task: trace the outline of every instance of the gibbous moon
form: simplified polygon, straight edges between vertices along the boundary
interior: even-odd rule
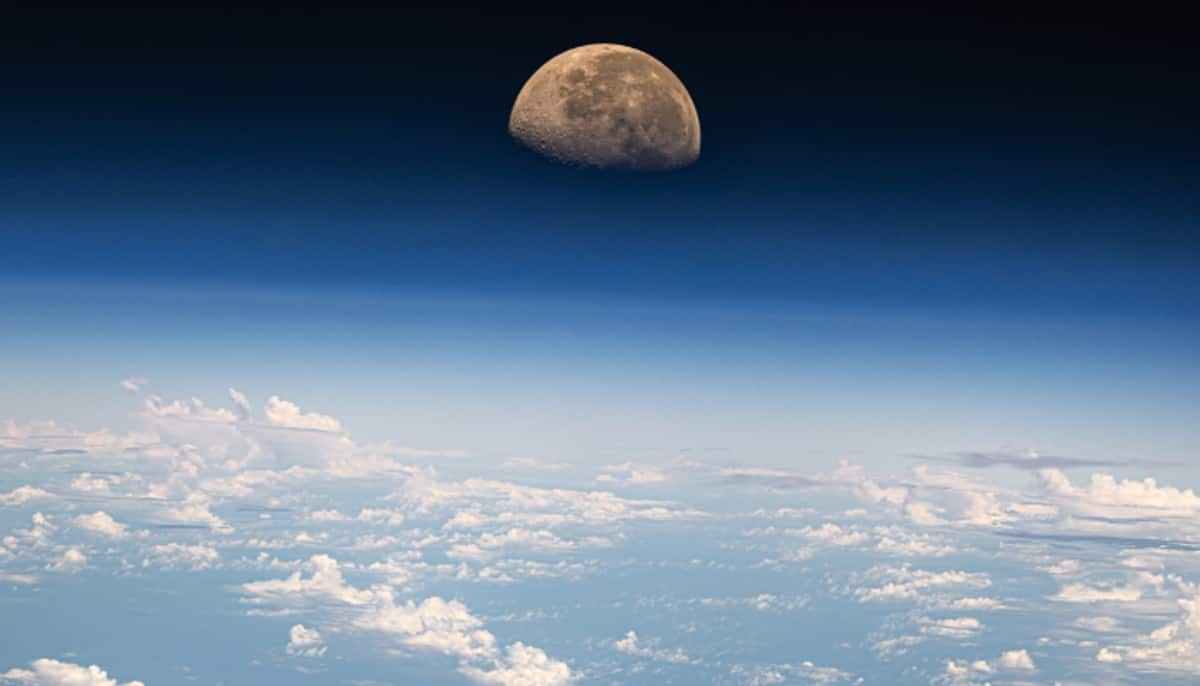
[[[524,145],[561,162],[581,166],[657,170],[679,168],[697,160],[700,150],[700,127],[697,111],[688,91],[674,73],[651,55],[627,46],[606,43],[584,45],[559,54],[540,67],[524,85],[516,99],[509,120],[509,132]]]

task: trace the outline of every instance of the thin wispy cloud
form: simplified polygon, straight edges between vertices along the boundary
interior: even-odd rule
[[[1176,466],[1172,463],[1156,462],[1137,459],[1111,460],[1049,455],[1045,455],[1035,451],[966,451],[945,455],[909,455],[911,459],[929,462],[951,463],[970,468],[983,469],[994,467],[1008,467],[1021,470],[1062,469],[1144,467],[1153,467],[1162,468]]]

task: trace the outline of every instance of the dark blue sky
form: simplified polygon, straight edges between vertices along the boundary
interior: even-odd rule
[[[446,15],[210,17],[175,15],[10,26],[6,31],[4,91],[0,270],[10,278],[89,278],[450,289],[477,292],[543,292],[923,303],[929,300],[972,306],[1194,307],[1196,255],[1197,106],[1188,100],[1184,34],[1137,17],[977,11],[850,9],[810,6],[635,15]],[[624,41],[644,48],[670,64],[691,89],[702,116],[705,150],[698,166],[669,176],[594,174],[557,168],[515,147],[505,133],[507,111],[525,76],[558,50],[591,40]]]

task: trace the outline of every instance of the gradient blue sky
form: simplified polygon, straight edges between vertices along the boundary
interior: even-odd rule
[[[62,409],[81,425],[121,425],[127,418],[104,399],[114,377],[146,376],[162,391],[221,397],[229,384],[338,408],[358,435],[381,438],[399,425],[420,442],[505,454],[711,451],[781,463],[837,455],[887,461],[909,453],[1004,447],[1165,461],[1183,460],[1198,436],[1188,408],[1198,379],[1194,346],[1199,311],[1195,114],[1177,92],[1181,43],[1168,27],[1115,16],[1091,25],[1051,14],[1021,25],[982,11],[928,15],[812,8],[695,15],[686,21],[499,17],[450,18],[433,14],[363,23],[346,17],[301,17],[285,32],[261,16],[235,24],[182,15],[66,25],[29,23],[8,36],[5,49],[29,68],[5,75],[0,227],[1,415],[28,419]],[[572,43],[602,38],[630,42],[660,55],[690,87],[704,122],[704,155],[695,167],[667,175],[598,174],[556,167],[514,146],[503,131],[512,95],[543,58]],[[704,48],[719,33],[725,50]]]

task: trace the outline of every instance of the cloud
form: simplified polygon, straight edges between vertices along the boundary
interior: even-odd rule
[[[1036,671],[1036,667],[1031,657],[1025,649],[1004,651],[996,662],[1003,669],[1022,671]]]
[[[643,467],[628,462],[621,464],[609,465],[602,468],[603,473],[595,479],[599,483],[610,483],[625,486],[631,486],[646,485],[665,482],[668,478],[667,474],[662,470],[652,467]]]
[[[1200,678],[1200,585],[1186,583],[1176,578],[1175,582],[1182,594],[1176,600],[1179,613],[1178,619],[1164,625],[1145,635],[1135,637],[1129,645],[1102,648],[1095,658],[1099,661],[1111,664],[1121,663],[1141,671],[1152,671],[1183,674]]]
[[[518,642],[501,651],[493,634],[485,629],[482,620],[471,613],[463,603],[434,596],[426,598],[419,603],[412,600],[397,603],[392,588],[384,584],[361,590],[347,583],[337,560],[326,555],[313,555],[301,570],[286,578],[245,583],[240,588],[246,604],[271,605],[299,610],[329,609],[329,602],[340,603],[350,612],[333,611],[328,620],[344,622],[343,629],[379,633],[404,648],[433,651],[458,658],[460,672],[481,683],[520,686],[527,684],[565,685],[573,681],[574,675],[565,663],[550,658],[541,650]]]
[[[959,617],[935,619],[922,617],[917,620],[921,626],[921,633],[930,636],[963,640],[975,637],[985,629],[984,625],[977,618],[967,617]]]
[[[945,666],[943,675],[939,678],[935,679],[935,683],[967,683],[974,678],[981,675],[991,675],[996,671],[992,664],[985,660],[975,660],[969,662],[965,660],[947,660]]]
[[[77,527],[86,531],[115,539],[122,539],[128,536],[128,526],[117,521],[104,511],[98,511],[90,514],[77,516],[72,520]]]
[[[309,521],[320,523],[341,522],[350,521],[350,517],[336,510],[329,509],[323,510],[316,510],[309,513],[308,516]]]
[[[492,558],[502,550],[509,549],[517,549],[559,554],[586,547],[609,547],[612,543],[610,539],[599,537],[589,537],[578,541],[561,538],[549,530],[534,530],[516,527],[498,533],[484,532],[469,543],[457,543],[451,546],[446,555],[452,559],[461,559],[483,561]]]
[[[670,650],[658,647],[660,641],[656,639],[647,641],[639,638],[636,632],[631,629],[621,639],[614,641],[613,648],[619,652],[633,656],[660,662],[675,664],[688,664],[693,661],[681,648]]]
[[[321,634],[315,629],[310,629],[301,624],[296,624],[289,630],[289,641],[286,647],[287,654],[302,657],[321,657],[326,653],[327,647],[324,643]]]
[[[1056,469],[1064,469],[1084,467],[1128,466],[1141,463],[1134,461],[1113,461],[1042,455],[1036,451],[971,451],[955,453],[948,458],[933,456],[914,456],[920,459],[935,461],[947,461],[973,468],[988,468],[996,466],[1005,466],[1023,470]]]
[[[939,526],[949,523],[940,515],[945,511],[931,504],[917,501],[906,503],[904,511],[910,521],[915,524],[922,526]]]
[[[417,604],[410,601],[404,605],[384,607],[368,616],[359,625],[389,634],[407,646],[425,648],[461,658],[467,663],[460,669],[480,682],[517,685],[529,683],[564,684],[573,680],[566,664],[549,658],[539,649],[518,642],[508,647],[503,657],[498,659],[495,639],[490,632],[482,629],[483,623],[460,602],[431,597]],[[470,663],[481,662],[487,667]],[[531,678],[528,683],[521,678]]]
[[[784,530],[786,535],[799,537],[812,542],[838,547],[847,547],[860,545],[872,539],[869,535],[861,531],[852,531],[831,523],[826,523],[817,528],[809,526],[801,528]]]
[[[855,465],[843,460],[832,475],[832,479],[849,487],[854,494],[866,504],[892,507],[902,507],[908,496],[907,488],[891,486],[886,487],[881,485],[876,481],[867,477],[863,467]]]
[[[1105,588],[1094,587],[1083,583],[1070,583],[1065,585],[1050,599],[1062,602],[1079,603],[1118,602],[1135,602],[1141,599],[1144,590],[1133,586],[1113,586]]]
[[[442,512],[461,512],[466,507],[471,513],[471,528],[499,525],[516,525],[550,527],[583,525],[592,526],[612,525],[632,521],[675,521],[704,519],[707,515],[697,510],[666,501],[624,498],[607,491],[584,491],[561,488],[546,488],[522,485],[510,482],[473,478],[458,482],[439,481],[415,475],[388,499],[401,502],[407,511],[424,516]]]
[[[483,621],[471,614],[464,604],[455,600],[448,601],[434,595],[418,603],[411,601],[397,605],[387,603],[366,613],[354,623],[358,627],[384,633],[406,646],[423,648],[473,661],[486,659],[495,656],[497,649],[494,635],[482,629]]]
[[[232,387],[228,389],[229,397],[234,406],[234,413],[238,420],[243,421],[250,421],[252,413],[250,402],[247,397],[240,391]]]
[[[46,567],[47,570],[71,574],[81,571],[87,567],[88,563],[88,559],[86,555],[76,548],[68,548],[57,558],[51,561]]]
[[[775,491],[785,491],[815,488],[826,485],[823,481],[809,476],[797,474],[783,470],[757,467],[725,467],[717,470],[717,475],[720,479],[720,483],[727,485],[754,484]]]
[[[909,494],[904,509],[914,523],[929,526],[935,526],[949,523],[971,526],[992,527],[1015,520],[1019,516],[1002,503],[1003,492],[994,485],[973,479],[954,472],[933,471],[924,465],[917,465],[912,468]]]
[[[1186,552],[1164,546],[1156,549],[1132,549],[1122,551],[1120,565],[1127,568],[1147,570],[1162,570],[1170,563],[1185,562],[1193,557],[1194,552],[1200,549],[1193,547]]]
[[[828,522],[821,525],[779,529],[774,526],[746,530],[745,535],[760,537],[781,534],[789,538],[800,538],[809,545],[799,550],[786,550],[781,558],[789,561],[810,559],[820,548],[855,548],[867,550],[893,557],[911,558],[916,557],[941,557],[963,551],[961,546],[956,546],[943,536],[930,533],[913,531],[904,527],[892,525],[870,527],[851,525],[840,525]]]
[[[812,517],[817,515],[818,511],[813,508],[780,507],[772,509],[760,508],[750,513],[750,517],[772,519],[791,519]],[[865,514],[865,510],[860,511]]]
[[[58,529],[43,512],[35,512],[31,517],[32,526],[28,529],[19,529],[14,531],[14,538],[19,538],[26,543],[33,546],[43,546],[49,543],[50,535]],[[10,543],[9,547],[13,547]]]
[[[461,564],[456,570],[454,575],[456,580],[498,583],[511,583],[519,578],[530,579],[541,579],[560,578],[577,579],[598,571],[598,563],[594,561],[584,561],[576,562],[563,559],[552,562],[522,559],[503,559],[490,562],[474,571],[465,564]]]
[[[125,479],[121,477],[107,474],[95,475],[89,472],[83,472],[70,482],[70,489],[74,492],[108,496],[112,494],[112,487]]]
[[[212,547],[197,544],[191,545],[176,543],[153,545],[147,557],[143,559],[142,566],[146,567],[155,564],[165,569],[185,569],[193,571],[199,571],[216,568],[220,565],[220,553]]]
[[[963,551],[961,547],[953,545],[943,537],[908,531],[899,527],[891,526],[887,527],[875,527],[873,532],[877,537],[875,547],[876,552],[897,557],[941,557]]]
[[[11,573],[0,570],[0,583],[24,585],[32,585],[38,583],[38,578],[36,575]]]
[[[0,507],[20,507],[36,500],[47,500],[55,498],[56,496],[42,489],[28,485],[23,485],[7,493],[0,493]]]
[[[914,647],[932,640],[947,640],[961,643],[971,641],[976,638],[987,629],[986,625],[975,617],[947,617],[937,618],[925,616],[918,616],[911,620],[918,632],[878,639],[870,648],[881,657],[890,658],[906,655]],[[938,607],[935,603],[925,602],[932,609],[947,609]],[[901,620],[897,618],[888,623],[892,626],[899,624]],[[952,662],[950,668],[952,672],[958,665]],[[962,668],[970,671],[968,666]]]
[[[105,671],[96,665],[84,666],[46,658],[41,658],[30,664],[31,669],[11,669],[7,672],[0,674],[0,678],[6,679],[30,686],[145,686],[141,681],[132,681],[119,684],[115,678],[110,678]]]
[[[809,604],[810,600],[807,596],[782,596],[770,593],[761,593],[753,596],[737,597],[703,597],[687,600],[688,604],[693,604],[712,607],[732,607],[741,606],[751,608],[763,612],[777,612],[791,611],[803,608]]]
[[[400,511],[388,509],[364,508],[359,513],[356,518],[358,522],[377,524],[381,524],[394,527],[403,525],[405,521],[405,515]]]
[[[146,398],[144,406],[146,412],[152,417],[167,419],[180,419],[197,422],[232,423],[237,422],[237,416],[232,412],[224,408],[211,408],[198,398],[193,397],[188,401],[175,400],[168,403],[156,395],[151,395]]]
[[[139,393],[148,382],[147,378],[141,377],[130,377],[124,379],[119,382],[119,386],[124,390],[132,394]]]
[[[962,526],[994,528],[1017,520],[1050,516],[1056,513],[1055,509],[1039,504],[1006,501],[1010,494],[994,485],[952,472],[930,470],[926,465],[915,465],[911,471],[911,477],[900,485],[886,486],[867,476],[864,468],[843,461],[828,482],[848,489],[862,502],[922,527]]]
[[[910,635],[912,634],[892,637],[880,640],[873,644],[871,649],[881,657],[888,658],[906,655],[909,653],[911,648],[924,643],[929,640],[928,635]]]
[[[980,659],[972,660],[946,660],[943,674],[932,681],[936,684],[978,684],[977,678],[992,679],[999,671],[1030,673],[1036,671],[1036,667],[1031,657],[1025,649],[1004,651],[999,657],[991,661]]]
[[[506,472],[512,480],[467,477],[468,464],[404,464],[392,455],[432,453],[351,441],[338,420],[274,397],[265,411],[232,388],[224,406],[137,397],[146,430],[135,434],[77,431],[50,423],[0,423],[0,450],[19,450],[21,466],[5,461],[10,470],[0,505],[43,510],[28,524],[11,525],[0,544],[1,584],[74,583],[50,573],[94,567],[119,574],[222,568],[248,615],[290,615],[287,652],[299,657],[327,654],[325,638],[366,640],[394,656],[446,655],[437,661],[482,685],[561,684],[579,678],[607,681],[640,668],[646,676],[686,663],[696,682],[761,684],[854,681],[846,672],[803,663],[772,664],[734,652],[756,641],[763,624],[750,621],[756,612],[784,613],[806,607],[793,582],[826,586],[845,609],[879,619],[859,643],[892,660],[919,643],[927,648],[955,643],[996,647],[985,658],[951,661],[968,682],[1032,681],[1019,658],[999,653],[1016,625],[1047,638],[1040,648],[1072,651],[1093,674],[1123,669],[1135,675],[1183,669],[1195,645],[1183,603],[1176,608],[1176,578],[1199,569],[1200,521],[1196,492],[1149,479],[1129,480],[1103,474],[1070,479],[1039,456],[1037,467],[1006,475],[918,464],[897,478],[844,463],[829,476],[749,466],[612,464],[613,484],[670,483],[679,500],[586,485],[587,474]],[[621,632],[573,637],[572,654],[600,659],[579,666],[518,640],[502,616],[570,614],[555,588],[569,588],[567,580],[600,573],[630,580],[616,603],[642,603],[638,581],[694,567],[706,580],[706,593],[652,601],[680,615],[660,629],[720,640],[732,630],[748,632],[718,653],[700,652],[702,645]],[[704,489],[730,482],[777,488],[812,488],[812,499],[776,498],[704,512],[691,503],[717,502]],[[859,571],[817,560],[764,571],[744,569],[743,560],[808,556],[835,549]],[[913,650],[894,673],[925,674],[934,655]],[[512,461],[488,469],[540,469],[540,463]],[[1041,652],[1014,650],[1031,664],[1045,662]],[[685,548],[656,546],[665,536],[684,541]],[[755,585],[732,585],[744,572],[756,576]],[[168,525],[135,532],[140,520]],[[81,535],[85,532],[121,541],[121,545]],[[1013,619],[987,614],[1003,607]],[[284,653],[281,630],[273,651]]]
[[[1096,616],[1094,617],[1081,617],[1072,621],[1072,626],[1094,632],[1103,633],[1114,633],[1121,629],[1121,622],[1117,618],[1108,616]]]
[[[1039,567],[1038,570],[1054,576],[1075,576],[1081,573],[1083,566],[1080,561],[1072,559],[1065,559],[1051,565],[1043,567]]]
[[[847,489],[876,512],[923,527],[954,528],[985,528],[1004,535],[1079,540],[1083,535],[1099,543],[1106,536],[1112,542],[1131,547],[1137,545],[1187,547],[1200,545],[1200,496],[1193,490],[1162,485],[1154,479],[1121,479],[1105,473],[1095,473],[1084,483],[1074,483],[1059,469],[1047,466],[1043,457],[1032,454],[1004,456],[1003,460],[1037,462],[1037,469],[1028,469],[1035,477],[1035,488],[1017,488],[1002,486],[968,475],[932,469],[925,465],[912,466],[910,477],[898,485],[883,486],[860,467],[843,462],[827,482]],[[996,454],[971,453],[973,461],[1002,459]]]
[[[359,590],[346,583],[337,560],[327,555],[319,554],[311,557],[302,569],[310,574],[306,578],[302,571],[296,571],[288,578],[245,583],[240,588],[246,596],[245,602],[253,604],[274,604],[292,606],[313,600],[332,600],[354,606],[365,605],[391,597],[391,591],[385,587],[377,587],[367,590]]]
[[[463,666],[460,671],[480,684],[499,686],[565,686],[575,681],[575,676],[567,664],[549,657],[542,649],[516,642],[506,648],[503,659],[495,662],[491,669],[485,669],[473,666]]]
[[[962,611],[984,611],[1001,609],[1005,607],[1003,603],[995,598],[978,596],[958,597],[951,597],[940,595],[931,598],[923,604],[930,609]]]
[[[1147,478],[1140,480],[1120,480],[1111,475],[1101,473],[1093,474],[1085,485],[1075,486],[1060,470],[1044,469],[1037,473],[1044,492],[1065,502],[1077,513],[1112,518],[1166,517],[1179,518],[1194,518],[1200,515],[1200,496],[1191,489],[1179,489],[1159,485],[1155,479]]]
[[[878,566],[869,570],[863,575],[863,579],[877,585],[865,585],[851,589],[851,594],[860,602],[892,602],[904,600],[930,602],[936,599],[931,593],[946,589],[983,589],[991,586],[991,581],[987,573],[975,573],[957,570],[952,570],[937,572],[911,568],[911,565],[906,564],[902,566]]]
[[[298,405],[275,396],[271,396],[268,400],[264,409],[268,423],[274,426],[300,429],[304,429],[334,433],[342,433],[341,423],[336,418],[316,413],[305,413],[301,411]]]
[[[759,665],[735,665],[730,668],[731,676],[745,686],[764,686],[780,684],[798,683],[797,678],[811,684],[823,686],[840,683],[849,683],[860,684],[865,681],[862,677],[857,678],[852,673],[831,667],[819,666],[810,661],[803,662]]]
[[[183,454],[202,471],[223,467],[228,471],[240,471],[249,465],[290,467],[299,466],[314,470],[311,475],[323,474],[347,478],[358,478],[396,469],[399,465],[387,454],[405,454],[416,453],[446,455],[447,451],[420,451],[383,444],[376,446],[360,446],[350,439],[338,419],[322,414],[302,411],[299,406],[276,395],[269,398],[263,409],[263,419],[255,420],[248,397],[235,388],[229,388],[229,397],[233,408],[211,407],[198,399],[167,402],[157,396],[147,396],[142,414],[153,431],[152,437],[177,458]],[[236,485],[236,475],[226,475],[228,485]]]
[[[90,456],[100,454],[109,459],[126,459],[137,455],[158,443],[158,436],[140,432],[117,434],[105,429],[89,432],[80,431],[60,425],[52,421],[35,421],[25,424],[18,424],[11,420],[0,423],[0,455],[4,452],[28,455],[36,461],[62,460],[67,461],[86,455]],[[29,463],[22,463],[25,470],[29,467]]]
[[[165,508],[159,513],[159,521],[170,524],[195,525],[207,527],[215,531],[229,532],[233,529],[220,517],[211,512],[209,496],[198,493],[193,493],[187,497],[183,503]]]

